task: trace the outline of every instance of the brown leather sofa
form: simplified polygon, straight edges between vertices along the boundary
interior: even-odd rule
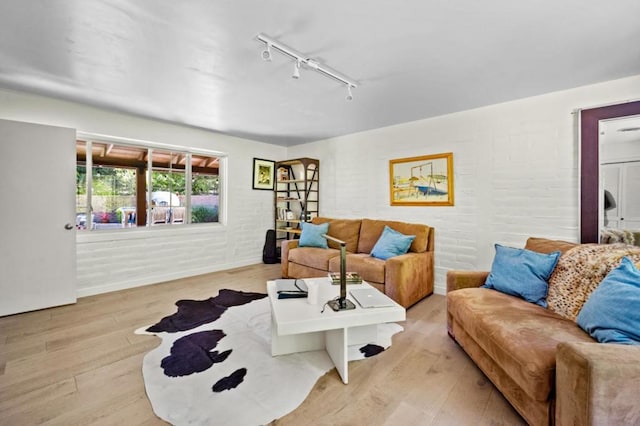
[[[346,269],[350,272],[357,272],[369,283],[406,308],[433,293],[434,283],[434,229],[425,225],[391,221],[364,219],[336,219],[317,217],[311,221],[315,224],[329,223],[328,235],[346,242]],[[328,241],[329,248],[299,247],[298,240],[284,240],[281,247],[281,265],[283,278],[327,277],[328,272],[340,272],[340,256],[339,245],[332,241]],[[415,235],[415,238],[406,254],[382,260],[369,255],[386,225],[404,235]]]
[[[449,271],[447,277],[447,324],[449,333],[530,425],[607,425],[640,424],[640,406],[637,402],[640,391],[640,346],[598,343],[579,327],[573,318],[582,305],[573,303],[572,296],[584,303],[590,294],[585,290],[591,286],[595,287],[622,256],[629,256],[636,264],[640,259],[640,250],[632,246],[612,245],[609,249],[602,245],[582,245],[536,238],[530,238],[524,248],[543,253],[560,250],[562,254],[549,281],[548,309],[496,291],[478,287],[484,284],[489,272]],[[566,291],[553,304],[550,298],[561,285],[571,289],[572,284],[577,291]]]

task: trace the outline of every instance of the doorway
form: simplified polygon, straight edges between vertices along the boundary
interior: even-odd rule
[[[600,121],[636,115],[640,115],[640,101],[624,103],[580,111],[580,189],[580,243],[599,243],[600,198],[600,177],[599,170],[600,166],[599,153],[599,129]]]

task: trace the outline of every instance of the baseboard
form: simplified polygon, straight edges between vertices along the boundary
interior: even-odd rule
[[[122,290],[160,283],[172,280],[184,278],[247,266],[254,265],[256,262],[249,261],[218,265],[213,265],[210,267],[187,270],[179,271],[170,274],[164,273],[160,275],[151,275],[136,279],[132,279],[104,284],[86,287],[77,290],[77,297],[79,298],[116,291]]]
[[[77,290],[77,297],[79,298],[116,291],[139,287],[147,285],[157,284],[162,282],[194,276],[226,270],[253,265],[256,262],[246,261],[235,263],[216,265],[211,267],[179,271],[170,274],[152,275],[136,279],[132,279],[81,288]],[[434,294],[442,295],[446,295],[446,286],[436,283],[434,284]]]

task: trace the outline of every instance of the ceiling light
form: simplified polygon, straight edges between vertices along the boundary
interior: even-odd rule
[[[296,61],[294,64],[294,70],[291,78],[298,79],[300,78],[300,65],[301,65],[300,61]]]
[[[347,85],[348,93],[346,97],[346,100],[349,101],[353,100],[353,96],[351,90],[351,85]]]
[[[266,61],[271,61],[271,48],[294,60],[294,70],[292,76],[295,80],[300,77],[300,69],[304,64],[309,69],[313,70],[325,76],[333,79],[346,85],[348,89],[347,101],[353,99],[351,89],[358,87],[357,83],[334,70],[328,67],[300,52],[273,39],[262,33],[257,36],[257,39],[266,44],[266,49],[262,53],[262,58]]]
[[[271,45],[267,43],[266,45],[266,49],[263,51],[262,52],[262,59],[265,61],[271,61],[272,59],[271,51],[270,49]]]

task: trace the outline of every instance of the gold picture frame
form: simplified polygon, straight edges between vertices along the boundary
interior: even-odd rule
[[[453,163],[453,152],[391,160],[389,164],[390,176],[390,205],[395,206],[454,206]]]
[[[275,162],[273,161],[256,158],[254,158],[253,165],[253,184],[252,188],[255,190],[274,190]]]

